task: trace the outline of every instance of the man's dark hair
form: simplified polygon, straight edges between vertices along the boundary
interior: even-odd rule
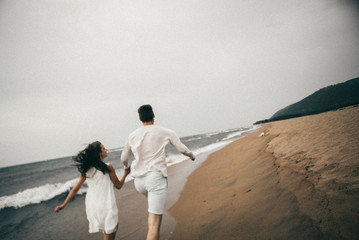
[[[138,108],[138,112],[140,120],[143,122],[149,122],[153,121],[154,117],[154,114],[151,105],[147,104],[148,105],[142,105],[142,106]]]

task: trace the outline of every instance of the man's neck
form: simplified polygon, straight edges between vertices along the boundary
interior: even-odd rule
[[[143,122],[143,126],[152,125],[154,124],[154,121],[149,121],[151,122]]]

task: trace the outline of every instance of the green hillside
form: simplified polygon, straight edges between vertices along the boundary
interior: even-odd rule
[[[359,104],[359,78],[355,78],[339,84],[333,85],[323,88],[319,90],[307,97],[296,103],[290,105],[280,110],[274,114],[271,118],[264,120],[256,122],[255,124],[261,123],[281,120],[309,115],[316,114],[341,108],[353,105]]]

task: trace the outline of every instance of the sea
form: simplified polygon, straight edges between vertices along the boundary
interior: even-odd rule
[[[40,220],[46,224],[46,218],[53,210],[56,205],[63,202],[70,190],[76,183],[80,175],[72,159],[72,156],[60,158],[20,165],[0,168],[0,239],[41,239],[38,237],[34,237],[28,232],[33,228],[42,226],[38,223]],[[224,146],[256,129],[256,125],[238,128],[189,136],[180,139],[196,156]],[[110,163],[114,166],[119,177],[122,176],[123,166],[120,161],[122,148],[117,148],[108,150],[108,156],[105,160],[106,163]],[[174,147],[167,145],[166,149],[168,166],[179,163],[187,159],[187,157],[178,153]],[[80,195],[85,195],[87,189],[86,182],[77,194]],[[129,176],[125,181],[133,181]],[[27,230],[26,234],[21,232]]]

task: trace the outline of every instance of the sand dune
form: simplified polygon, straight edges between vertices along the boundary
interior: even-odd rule
[[[175,217],[177,224],[171,239],[359,239],[359,106],[321,114],[265,124],[256,132],[229,145],[221,150],[210,155],[207,161],[190,176],[178,202],[170,209],[171,215]]]

